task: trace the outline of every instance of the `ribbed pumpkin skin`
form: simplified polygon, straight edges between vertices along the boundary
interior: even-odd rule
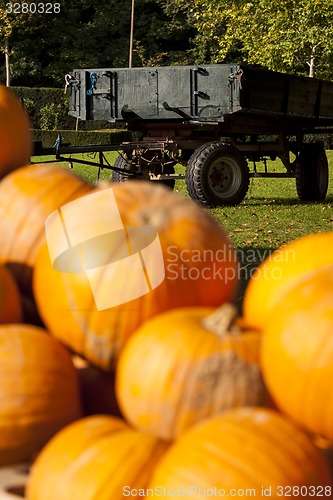
[[[7,323],[18,323],[22,321],[22,307],[20,295],[15,281],[8,269],[4,266],[0,264],[0,324]]]
[[[37,252],[45,238],[44,224],[47,216],[62,204],[88,192],[92,189],[83,179],[56,165],[36,164],[20,168],[9,174],[0,182],[0,262],[8,263],[15,276],[22,292],[27,295],[31,293],[31,275]]]
[[[240,333],[225,332],[220,335],[208,329],[204,322],[216,310],[212,308],[198,308],[181,308],[159,315],[143,324],[129,339],[120,356],[116,372],[116,393],[123,415],[138,429],[166,439],[173,439],[200,420],[235,407],[264,404],[265,392],[259,364],[260,335],[254,332]]]
[[[29,325],[17,325],[0,325],[0,394],[1,398],[0,411],[0,466],[23,462],[31,459],[32,455],[39,451],[51,437],[63,427],[81,416],[81,409],[77,376],[69,354],[63,347],[43,330]]]
[[[204,306],[216,306],[234,298],[238,282],[238,266],[233,249],[223,230],[214,219],[192,201],[174,193],[165,187],[141,181],[129,181],[125,183],[111,184],[124,226],[151,226],[157,230],[163,254],[166,274],[164,281],[156,288],[144,295],[121,305],[98,311],[96,307],[86,273],[61,273],[53,270],[47,248],[42,249],[39,255],[34,275],[34,292],[41,316],[50,331],[65,344],[97,366],[107,369],[113,365],[126,341],[136,328],[147,319],[171,308],[199,305]],[[100,286],[104,293],[111,295],[117,287],[135,288],[137,283],[137,273],[118,273],[103,289],[103,282]],[[183,265],[186,269],[193,268],[199,270],[199,277],[195,279],[184,279],[179,268],[171,267],[175,265],[179,266]],[[197,251],[203,256],[205,251],[209,251],[209,257],[212,261],[184,261],[186,253],[186,260]],[[90,208],[96,219],[100,220],[102,211],[97,203]],[[72,222],[82,226],[84,222],[79,214],[72,216]],[[118,250],[110,247],[110,261],[117,260],[112,253]],[[220,252],[219,261],[213,261],[216,252]],[[46,298],[52,294],[52,302]],[[222,271],[220,275],[215,271],[219,269]],[[200,273],[205,267],[206,273]],[[179,274],[175,278],[175,270]],[[226,278],[224,271],[229,273]]]
[[[69,426],[52,439],[42,451],[33,465],[26,492],[27,500],[120,500],[124,499],[123,488],[127,486],[138,489],[145,488],[155,465],[167,448],[167,444],[151,436],[142,434],[129,428],[125,422],[115,417],[107,416],[94,416],[85,418]]]
[[[0,178],[13,169],[20,167],[29,163],[32,152],[32,134],[30,128],[30,120],[19,99],[10,89],[0,84],[0,135],[1,139],[0,158]]]
[[[198,487],[196,497],[192,489],[192,498],[205,499],[214,489],[224,491],[226,497],[240,498],[251,497],[262,498],[262,488],[272,488],[270,498],[278,498],[287,496],[277,488],[298,486],[309,489],[303,491],[302,498],[314,498],[309,487],[330,485],[330,479],[328,466],[324,458],[307,435],[281,415],[270,410],[255,408],[245,408],[231,411],[222,416],[207,420],[183,434],[179,439],[174,442],[157,465],[149,487],[160,488],[189,492],[191,487]]]
[[[324,267],[309,274],[285,295],[283,301],[273,309],[271,319],[267,324],[265,329],[262,350],[262,364],[264,377],[270,392],[277,406],[304,426],[313,432],[333,441],[333,305],[333,265]]]
[[[328,264],[333,264],[333,231],[322,233],[316,233],[305,236],[295,240],[281,247],[274,252],[257,268],[249,282],[245,292],[243,304],[243,311],[245,320],[248,325],[258,329],[263,329],[267,323],[269,315],[274,306],[282,301],[283,296],[296,282],[304,273]]]

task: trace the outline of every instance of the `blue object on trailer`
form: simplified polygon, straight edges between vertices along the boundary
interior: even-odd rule
[[[91,86],[86,92],[88,96],[92,95],[93,92],[96,88],[97,76],[96,72],[90,72],[90,78]]]

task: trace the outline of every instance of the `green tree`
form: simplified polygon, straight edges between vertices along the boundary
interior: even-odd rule
[[[243,61],[252,64],[258,64],[272,70],[305,74],[326,78],[332,77],[333,71],[333,12],[331,0],[257,0],[250,1],[241,0],[193,0],[191,13],[194,24],[197,30],[196,45],[210,46],[210,62],[222,62],[230,58],[230,54]],[[186,4],[188,0],[175,0],[176,3]]]
[[[191,40],[195,34],[195,30],[188,15],[187,6],[163,0],[136,0],[135,19],[135,48],[137,55],[137,65],[151,66],[154,65],[171,65],[188,64],[194,61],[191,49]]]
[[[0,50],[5,56],[6,78],[6,85],[9,86],[10,84],[10,61],[9,57],[10,53],[9,48],[9,38],[12,32],[12,27],[8,15],[4,6],[0,6]]]
[[[10,27],[10,34],[12,81],[15,85],[40,86],[63,86],[64,75],[75,68],[126,67],[129,61],[129,43],[131,8],[131,0],[73,0],[69,2],[59,0],[61,6],[60,13],[46,14],[20,15]],[[195,35],[195,29],[188,22],[187,14],[182,5],[173,5],[170,9],[164,0],[135,0],[134,43],[133,66],[161,64],[187,64],[190,60],[190,39]],[[4,56],[0,62],[0,75],[4,77]],[[0,19],[0,33],[5,21]]]
[[[23,16],[16,16],[12,11],[10,7],[11,4],[8,6],[6,1],[0,0],[0,53],[4,53],[5,65],[5,77],[6,85],[10,87],[11,77],[11,68],[10,61],[12,53],[11,44],[13,33],[16,29],[23,30],[25,26],[29,26],[29,24],[31,17],[31,13]]]
[[[23,3],[25,11],[15,12],[15,6],[21,4],[18,2],[8,2],[5,0],[0,0],[0,48],[1,52],[5,53],[6,79],[8,83],[10,74],[10,79],[18,83],[16,79],[22,77],[20,84],[29,85],[30,79],[33,81],[34,75],[38,74],[42,69],[43,54],[47,54],[44,41],[46,36],[40,36],[41,33],[47,33],[47,26],[52,16],[32,11],[28,7],[32,0]],[[9,67],[9,57],[10,59],[10,70]]]

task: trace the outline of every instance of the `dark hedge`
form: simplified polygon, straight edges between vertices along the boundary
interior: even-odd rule
[[[34,129],[48,129],[75,130],[76,126],[76,119],[68,115],[69,103],[69,94],[64,92],[64,88],[41,88],[19,87],[11,87],[11,89],[21,100],[29,115]],[[111,125],[107,120],[99,121],[79,121],[78,126],[78,130],[98,130],[109,129]],[[112,124],[112,128],[119,128],[124,129],[126,125],[120,122],[116,124]]]
[[[43,147],[53,147],[59,132],[61,135],[63,143],[69,143],[74,146],[77,146],[93,144],[117,144],[126,141],[132,141],[133,137],[133,134],[125,130],[88,131],[62,130],[53,131],[37,130],[33,130],[34,141],[42,141]]]
[[[56,111],[61,119],[58,122],[59,128],[75,128],[75,120],[68,116],[68,95],[64,94],[64,90],[56,88],[41,88],[19,87],[10,87],[21,100],[31,119],[33,128],[40,128],[41,122],[41,118],[46,114],[44,110],[53,110],[53,114]]]

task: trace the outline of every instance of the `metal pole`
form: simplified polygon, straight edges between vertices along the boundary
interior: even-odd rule
[[[132,0],[131,17],[130,34],[130,38],[129,57],[129,68],[133,67],[132,66],[132,62],[133,46],[133,41],[134,23],[134,12],[135,0]]]
[[[9,52],[10,54],[9,47],[9,40],[7,36],[5,39],[5,58],[6,76],[6,86],[8,86],[9,87],[11,82],[10,81],[10,61]]]

